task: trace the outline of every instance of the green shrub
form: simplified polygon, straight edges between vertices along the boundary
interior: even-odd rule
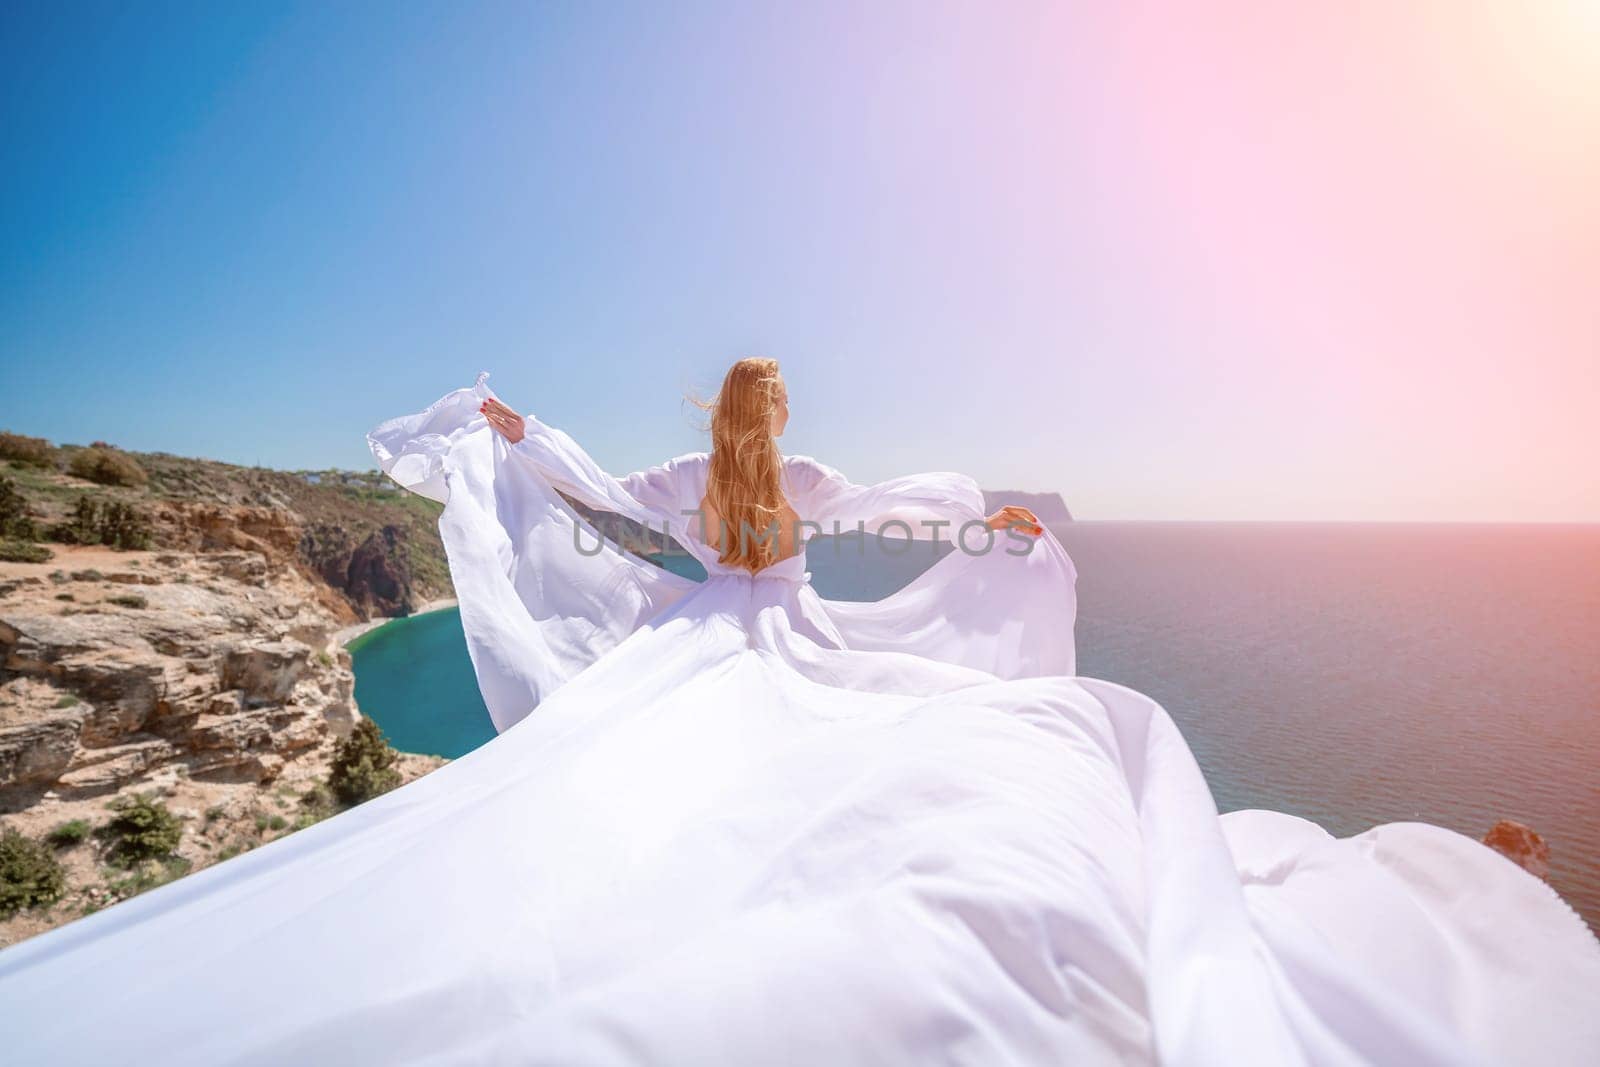
[[[38,539],[39,531],[31,516],[26,499],[17,489],[14,482],[8,478],[0,477],[0,536],[26,541]]]
[[[163,858],[147,860],[128,866],[128,876],[118,879],[108,879],[107,888],[120,899],[126,899],[172,881],[188,873],[193,865],[189,860],[176,856],[168,856]]]
[[[54,705],[55,709],[63,709],[75,706],[81,702],[78,696],[69,693],[63,695],[57,699]]]
[[[114,501],[104,506],[100,530],[101,542],[120,550],[142,549],[148,547],[151,539],[151,529],[148,519],[130,505]]]
[[[94,499],[86,495],[78,497],[71,514],[67,520],[51,528],[49,535],[52,540],[72,544],[100,544],[99,521],[99,507]]]
[[[0,458],[22,465],[42,467],[52,467],[54,463],[54,449],[46,439],[22,435],[9,432],[0,432]]]
[[[108,841],[108,857],[119,866],[129,867],[148,859],[164,859],[171,856],[181,842],[182,830],[180,822],[161,801],[143,796],[131,796],[117,799],[110,806],[115,816],[97,832]]]
[[[333,756],[330,770],[329,787],[334,797],[344,805],[357,805],[388,791],[400,785],[400,775],[394,766],[398,755],[385,739],[379,726],[369,718],[361,718],[347,737],[340,741]]]
[[[52,550],[42,545],[14,539],[0,539],[0,560],[11,562],[34,563],[48,562],[55,554]]]
[[[68,474],[99,484],[132,487],[143,487],[148,481],[148,476],[140,465],[130,456],[109,446],[97,445],[75,451],[68,463]]]
[[[66,889],[65,872],[49,847],[10,828],[0,832],[0,918],[8,917],[20,910],[50,904],[59,899]]]
[[[141,549],[149,546],[152,534],[149,518],[130,505],[120,501],[99,501],[86,495],[79,497],[69,518],[51,527],[48,533],[50,540],[71,544],[104,544],[119,549]]]
[[[294,830],[304,829],[337,813],[339,807],[327,785],[319,782],[311,785],[299,798],[301,812],[293,819],[292,826]]]
[[[143,609],[148,607],[148,601],[145,596],[137,594],[122,594],[108,598],[110,603],[133,609]]]
[[[45,840],[51,845],[59,848],[74,846],[86,840],[92,830],[88,821],[83,819],[75,819],[59,824],[45,836]]]

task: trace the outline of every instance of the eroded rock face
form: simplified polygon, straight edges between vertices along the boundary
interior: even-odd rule
[[[0,779],[26,785],[47,785],[61,776],[71,764],[82,724],[82,716],[58,716],[36,723],[27,723],[12,727],[0,728]]]
[[[331,642],[340,621],[315,596],[314,581],[292,566],[274,566],[258,552],[126,552],[82,548],[47,564],[5,564],[7,588],[0,600],[0,811],[16,811],[49,794],[63,798],[109,792],[169,767],[193,777],[232,781],[271,781],[290,760],[347,732],[356,717],[348,653]],[[266,538],[270,527],[244,536]]]
[[[134,739],[126,743],[97,748],[80,749],[73,766],[54,783],[51,791],[59,795],[88,795],[113,791],[126,783],[143,777],[146,773],[171,761],[179,751],[172,742],[156,737],[133,735]]]
[[[374,531],[357,545],[343,528],[330,524],[310,524],[302,530],[298,552],[331,587],[341,592],[364,618],[410,615],[416,605],[408,559],[407,534],[403,528],[391,524]]]
[[[163,531],[165,543],[198,552],[233,549],[258,555],[272,561],[281,561],[294,556],[299,538],[299,528],[293,513],[280,507],[227,505],[187,500],[165,500],[155,516]]]
[[[1543,837],[1526,825],[1510,820],[1501,820],[1494,825],[1483,838],[1483,843],[1504,855],[1532,874],[1542,879],[1548,879],[1550,850]]]
[[[287,639],[278,641],[250,641],[227,650],[222,658],[221,678],[223,689],[240,690],[247,704],[281,703],[288,697],[306,668],[312,649],[296,640]]]
[[[349,566],[349,579],[344,591],[347,597],[367,611],[368,617],[408,615],[415,611],[410,573],[403,547],[406,531],[396,526],[386,526],[372,533],[353,553]]]

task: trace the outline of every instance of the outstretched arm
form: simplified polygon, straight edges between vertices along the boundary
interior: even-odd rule
[[[1044,532],[1030,510],[1009,505],[986,517],[982,493],[970,477],[956,473],[942,472],[906,476],[870,485],[854,484],[839,471],[808,456],[790,456],[785,464],[793,506],[803,519],[817,524],[831,534],[836,523],[842,533],[859,528],[868,533],[891,531],[916,537],[939,538],[941,529],[954,537],[964,525],[976,522],[995,530],[1013,527],[1034,535]]]
[[[481,408],[491,427],[504,436],[516,452],[536,465],[545,478],[558,489],[589,506],[660,527],[662,521],[680,522],[682,489],[679,459],[618,478],[604,471],[567,433],[538,421],[533,415],[523,416],[496,398],[489,398]]]

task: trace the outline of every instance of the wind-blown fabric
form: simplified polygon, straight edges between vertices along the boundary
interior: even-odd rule
[[[1391,824],[1343,841],[1289,815],[1245,811],[1221,818],[1181,733],[1153,700],[1110,682],[1073,676],[1073,564],[1049,533],[1026,554],[950,552],[901,593],[865,606],[825,602],[808,585],[803,553],[754,575],[724,568],[686,523],[705,493],[704,453],[614,479],[562,433],[531,417],[524,441],[508,446],[478,415],[483,379],[416,414],[380,425],[369,437],[379,462],[399,483],[446,502],[440,522],[475,669],[501,736],[413,784],[262,848],[0,953],[0,1032],[8,1062],[215,1064],[1125,1064],[1582,1063],[1600,1046],[1600,946],[1551,889],[1466,837],[1422,824]],[[943,473],[860,487],[808,457],[787,458],[784,491],[802,519],[830,525],[981,521],[981,496],[969,478]],[[704,583],[682,580],[597,537],[560,494],[670,531],[707,566]]]

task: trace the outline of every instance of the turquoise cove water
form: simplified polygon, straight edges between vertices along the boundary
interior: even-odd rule
[[[356,701],[363,713],[376,720],[396,749],[449,757],[462,755],[493,737],[495,732],[479,692],[457,609],[449,608],[393,621],[358,638],[349,645],[354,664]]]

